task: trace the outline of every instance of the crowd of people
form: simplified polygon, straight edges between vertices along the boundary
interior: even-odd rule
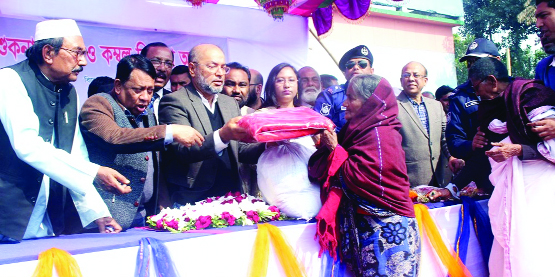
[[[410,61],[402,68],[399,76],[402,90],[397,96],[388,81],[374,73],[374,56],[365,44],[345,52],[338,64],[347,81],[340,85],[334,76],[321,74],[309,65],[298,69],[287,63],[276,64],[265,81],[258,71],[236,62],[227,61],[224,53],[217,45],[201,44],[190,49],[187,65],[174,66],[174,52],[163,42],[149,43],[140,52],[120,59],[115,77],[98,77],[89,85],[88,98],[79,110],[76,89],[71,85],[87,64],[85,43],[75,20],[45,20],[36,25],[35,44],[26,51],[27,60],[0,70],[0,153],[0,241],[4,243],[55,235],[88,232],[97,228],[100,233],[116,233],[129,228],[144,226],[146,216],[156,214],[161,208],[188,204],[232,191],[258,194],[256,166],[261,155],[277,143],[244,143],[248,131],[237,123],[243,115],[283,108],[308,107],[332,120],[337,129],[298,140],[314,153],[306,163],[309,177],[320,184],[322,208],[316,217],[320,246],[336,257],[340,254],[357,276],[417,276],[420,251],[420,239],[409,189],[423,185],[435,187],[429,195],[431,200],[456,199],[472,190],[491,195],[490,214],[495,241],[490,260],[491,276],[541,276],[549,272],[547,256],[537,254],[537,246],[555,227],[547,222],[540,235],[528,236],[534,223],[542,219],[542,211],[551,211],[555,190],[548,183],[555,173],[555,155],[551,153],[555,136],[555,61],[552,55],[538,63],[535,81],[510,77],[494,43],[481,37],[473,41],[459,61],[467,64],[469,80],[455,88],[442,86],[431,96],[423,90],[428,81],[428,71],[422,62]],[[555,1],[537,0],[536,15],[540,38],[546,54],[555,54]]]

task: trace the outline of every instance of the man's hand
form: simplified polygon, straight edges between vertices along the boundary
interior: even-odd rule
[[[430,201],[435,202],[442,200],[447,200],[453,198],[452,194],[451,193],[448,189],[444,188],[435,188],[426,195],[430,200]]]
[[[113,218],[109,217],[104,217],[96,220],[95,221],[99,229],[99,233],[118,233],[122,231],[122,228]]]
[[[491,158],[495,161],[497,162],[501,162],[505,161],[511,157],[516,156],[521,156],[522,154],[522,147],[520,144],[498,143],[492,143],[493,146],[497,146],[499,148],[494,148],[490,150],[485,152],[486,155]]]
[[[204,140],[204,138],[198,131],[193,128],[189,126],[183,125],[172,125],[173,138],[175,142],[179,143],[188,147],[195,145],[201,146]]]
[[[236,123],[242,118],[240,116],[231,119],[220,129],[219,134],[222,141],[222,142],[226,143],[232,140],[236,140],[239,141],[244,138],[247,134],[247,130],[241,127]]]
[[[465,161],[461,159],[456,158],[451,156],[449,159],[449,161],[448,165],[453,174],[455,174],[459,172],[465,165]]]
[[[545,141],[555,138],[555,119],[549,118],[530,123],[527,125],[532,127],[532,131],[536,133]]]
[[[130,186],[127,185],[131,182],[128,179],[115,170],[107,167],[100,166],[97,174],[95,178],[95,182],[99,184],[104,190],[117,194],[126,194],[131,192],[132,190]]]
[[[331,152],[335,149],[338,144],[337,135],[334,131],[330,131],[326,129],[321,132],[320,139],[320,145],[323,147],[327,147]]]
[[[471,183],[462,189],[460,193],[461,196],[467,196],[472,198],[477,197],[482,197],[488,195],[482,188],[478,188],[476,184],[473,182],[471,182]]]
[[[488,140],[485,137],[485,133],[484,133],[480,131],[480,127],[478,127],[478,130],[476,134],[473,139],[472,144],[472,150],[476,150],[478,148],[482,148],[487,145]]]

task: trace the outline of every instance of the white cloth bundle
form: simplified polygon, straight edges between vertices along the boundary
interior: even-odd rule
[[[308,219],[316,216],[321,207],[320,192],[319,184],[313,184],[309,181],[307,165],[310,157],[316,150],[310,136],[306,136],[298,139],[275,146],[269,147],[259,158],[257,169],[259,187],[266,202],[277,207],[288,216],[292,217]]]

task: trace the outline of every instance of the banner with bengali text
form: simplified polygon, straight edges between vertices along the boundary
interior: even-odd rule
[[[90,25],[78,23],[88,51],[87,57],[88,63],[83,72],[79,74],[79,79],[73,83],[77,90],[82,104],[86,98],[89,83],[96,77],[103,76],[115,77],[117,63],[124,57],[131,54],[138,54],[144,46],[149,43],[158,41],[166,43],[174,53],[174,61],[175,65],[187,64],[189,50],[194,46],[201,43],[210,43],[220,46],[227,56],[227,39],[223,38],[206,37],[184,34],[153,31],[135,30],[96,25]],[[26,59],[25,52],[34,42],[33,38],[37,21],[4,17],[0,17],[0,68],[15,64]]]

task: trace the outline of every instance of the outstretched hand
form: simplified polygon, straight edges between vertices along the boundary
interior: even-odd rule
[[[222,141],[222,142],[226,143],[232,140],[236,140],[239,141],[246,137],[247,135],[247,130],[237,124],[238,122],[241,118],[241,116],[238,116],[229,120],[223,127],[219,129],[219,134]]]
[[[204,141],[204,137],[196,130],[190,126],[182,125],[172,125],[172,129],[174,141],[188,147],[195,145],[201,146]]]
[[[337,135],[334,131],[330,131],[326,129],[321,132],[320,139],[320,143],[319,143],[321,147],[326,147],[331,151],[332,151],[336,148],[338,144]]]
[[[465,161],[464,160],[453,157],[450,157],[449,160],[448,165],[453,174],[457,174],[465,165]]]
[[[521,156],[522,154],[522,147],[520,144],[500,143],[491,143],[492,146],[497,146],[497,148],[493,148],[490,150],[485,152],[486,155],[491,158],[495,161],[497,162],[501,162],[505,161],[511,157],[516,156]]]
[[[99,229],[99,233],[118,233],[122,231],[122,228],[113,218],[109,217],[104,217],[96,220],[95,221]]]
[[[107,167],[100,166],[100,167],[95,178],[95,182],[101,186],[105,190],[117,194],[126,194],[131,192],[132,190],[130,186],[127,185],[131,182],[129,180],[117,171],[111,168]]]

